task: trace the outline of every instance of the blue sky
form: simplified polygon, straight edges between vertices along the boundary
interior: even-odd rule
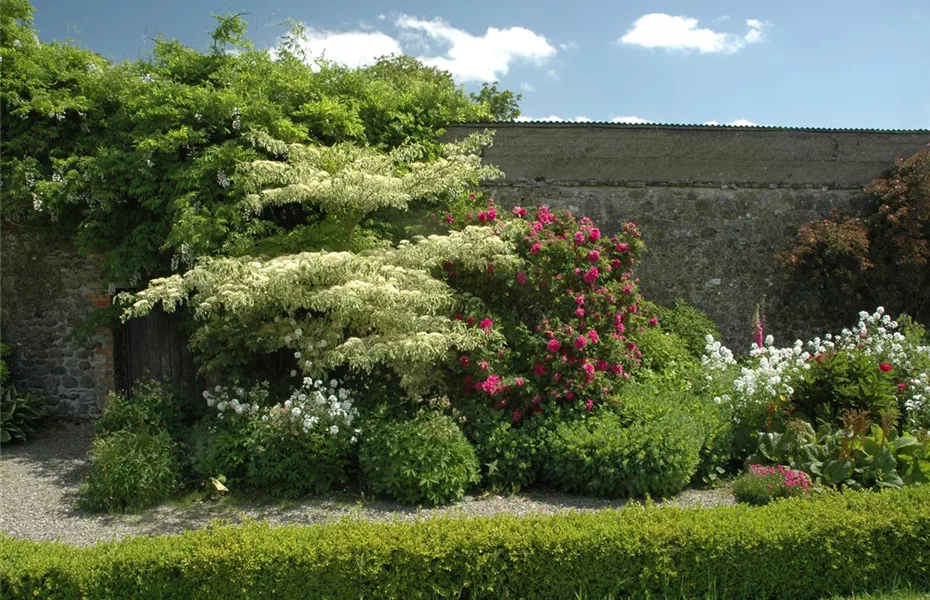
[[[523,93],[522,110],[526,117],[545,119],[678,123],[737,123],[784,126],[907,129],[930,128],[930,4],[925,0],[893,0],[882,3],[863,0],[784,0],[777,2],[752,0],[664,1],[485,1],[446,3],[417,0],[325,2],[302,0],[162,0],[155,2],[121,0],[34,0],[37,27],[44,41],[69,38],[114,60],[137,58],[152,49],[147,37],[159,32],[199,48],[207,48],[213,13],[247,12],[250,37],[259,47],[274,47],[286,16],[304,22],[310,35],[308,50],[350,64],[363,64],[384,53],[403,52],[449,70],[469,91],[479,89],[482,81],[498,80],[503,87]]]

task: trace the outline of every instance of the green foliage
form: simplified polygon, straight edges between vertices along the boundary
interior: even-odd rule
[[[672,308],[655,305],[646,308],[647,312],[653,307],[662,330],[677,337],[683,341],[686,348],[694,358],[699,359],[705,354],[707,335],[716,340],[720,340],[722,336],[715,322],[705,314],[682,299],[677,299]]]
[[[822,319],[827,326],[842,323],[864,305],[884,305],[891,314],[909,313],[919,322],[927,324],[930,317],[930,209],[930,150],[925,149],[908,158],[898,160],[887,177],[875,180],[864,190],[875,200],[871,212],[863,217],[836,217],[808,224],[800,230],[796,245],[778,255],[787,281],[783,289],[790,290],[791,297],[786,299],[789,310],[810,317]]]
[[[479,481],[479,464],[474,449],[454,421],[449,416],[423,411],[410,421],[387,419],[372,422],[366,430],[359,452],[359,464],[364,484],[374,493],[408,504],[428,504],[437,505],[453,502],[463,497],[468,488]]]
[[[184,598],[328,598],[334,600],[366,598],[523,598],[528,600],[578,598],[687,598],[805,600],[905,586],[930,590],[930,486],[897,491],[831,494],[811,500],[789,499],[758,508],[745,506],[693,509],[632,505],[620,510],[544,517],[436,518],[408,524],[353,521],[325,525],[274,527],[258,523],[223,525],[172,536],[133,539],[83,548],[0,537],[0,593],[5,599],[30,597],[115,599]]]
[[[246,482],[256,488],[280,497],[294,498],[331,491],[333,487],[348,484],[348,469],[352,449],[348,435],[335,435],[319,430],[305,432],[294,426],[283,428],[269,421],[259,421],[254,427],[249,445]]]
[[[849,410],[863,410],[870,413],[877,420],[883,412],[899,411],[897,392],[897,375],[878,368],[874,357],[864,353],[832,352],[823,354],[811,362],[810,369],[801,370],[794,384],[794,394],[790,397],[791,414],[818,423],[838,424],[843,412]]]
[[[176,440],[181,436],[185,417],[186,400],[173,392],[163,383],[153,380],[137,382],[135,387],[129,391],[110,394],[103,412],[95,423],[95,431],[99,436],[119,430],[156,433],[166,429]]]
[[[238,15],[219,15],[210,52],[201,52],[159,36],[149,57],[115,64],[92,52],[66,43],[42,44],[32,28],[32,6],[20,0],[3,0],[0,118],[4,124],[2,167],[4,219],[62,226],[61,235],[75,235],[82,251],[103,253],[109,280],[141,282],[205,255],[245,253],[269,238],[277,238],[266,250],[287,245],[290,252],[332,219],[347,227],[344,217],[310,205],[268,208],[255,215],[249,208],[246,169],[251,163],[280,157],[253,143],[257,135],[280,141],[283,148],[296,143],[309,149],[337,145],[367,156],[404,146],[426,163],[441,155],[438,137],[446,123],[493,120],[497,111],[514,112],[514,95],[492,88],[473,99],[446,73],[407,57],[385,57],[369,67],[351,69],[324,60],[308,61],[301,53],[302,28],[293,26],[274,53],[253,47],[246,38],[244,20]],[[333,183],[348,182],[354,170]],[[412,168],[399,163],[395,174]]]
[[[14,440],[24,442],[30,434],[34,432],[33,426],[47,414],[47,409],[44,401],[37,396],[29,394],[20,394],[14,386],[10,385],[3,388],[0,392],[0,443],[6,443]]]
[[[788,469],[780,465],[776,467],[765,467],[758,465],[751,465],[749,469],[734,481],[732,490],[734,495],[739,502],[760,506],[779,498],[803,497],[810,494],[810,480],[808,475],[802,472]]]
[[[128,512],[144,509],[169,496],[176,488],[180,479],[177,444],[167,432],[135,431],[119,430],[95,438],[91,454],[92,466],[81,489],[80,504],[89,511]]]
[[[809,474],[815,482],[826,486],[873,489],[896,488],[908,485],[930,483],[930,438],[925,433],[918,437],[898,433],[887,421],[881,426],[872,424],[867,413],[854,411],[846,414],[844,428],[825,427],[816,433],[809,424],[799,420],[791,421],[784,432],[759,433],[759,444],[756,454],[749,458],[749,462],[764,464],[785,464]]]
[[[9,367],[6,360],[9,356],[11,352],[10,346],[0,343],[0,388],[5,387],[9,380]]]
[[[209,417],[205,417],[190,429],[190,465],[193,473],[201,479],[217,478],[222,477],[231,484],[245,483],[246,471],[252,447],[253,434],[259,422],[252,420],[222,420]]]
[[[630,497],[647,495],[668,496],[681,491],[696,472],[700,459],[699,455],[703,440],[700,428],[690,416],[678,410],[669,410],[652,419],[631,421],[611,413],[602,413],[583,420],[559,424],[548,438],[547,455],[540,468],[543,481],[562,491],[599,496],[623,496]]]
[[[669,369],[679,368],[696,370],[698,366],[697,359],[683,338],[678,335],[659,328],[654,327],[645,329],[637,335],[637,343],[643,355],[642,364],[646,371],[660,373]]]

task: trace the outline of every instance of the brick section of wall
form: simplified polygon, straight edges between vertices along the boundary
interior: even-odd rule
[[[53,415],[61,417],[88,418],[99,414],[109,392],[114,389],[114,339],[112,330],[101,327],[83,340],[74,336],[74,327],[83,324],[94,309],[109,306],[111,299],[101,278],[99,258],[81,258],[73,246],[65,241],[48,239],[43,233],[5,226],[0,237],[0,336],[12,349],[11,365],[13,382],[19,389],[40,395],[46,400]]]
[[[930,142],[930,132],[864,132],[652,126],[648,127],[589,124],[497,124],[494,145],[485,152],[484,161],[501,167],[506,178],[486,185],[496,199],[506,206],[547,204],[593,218],[606,232],[615,232],[629,219],[639,223],[648,249],[637,271],[646,297],[666,305],[681,296],[713,317],[731,348],[748,349],[754,308],[764,295],[768,297],[779,317],[771,329],[782,342],[821,331],[801,316],[779,311],[779,292],[774,286],[775,254],[792,244],[801,225],[832,213],[857,214],[867,209],[870,200],[861,192],[864,186],[887,171],[895,159],[913,154]],[[445,139],[451,142],[486,126],[449,126]]]

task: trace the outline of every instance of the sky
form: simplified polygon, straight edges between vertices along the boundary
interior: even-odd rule
[[[645,123],[768,125],[792,127],[930,129],[930,4],[925,0],[782,0],[778,2],[755,0],[574,0],[477,0],[450,3],[425,0],[362,1],[276,0],[34,0],[36,26],[43,41],[70,39],[115,61],[143,58],[152,50],[151,37],[160,33],[202,50],[208,48],[213,13],[246,13],[250,38],[257,47],[272,49],[284,32],[283,21],[289,18],[303,22],[308,32],[307,52],[354,66],[369,64],[379,55],[404,53],[451,72],[458,83],[475,92],[483,82],[499,81],[499,87],[522,93],[522,118],[529,120],[602,121]]]

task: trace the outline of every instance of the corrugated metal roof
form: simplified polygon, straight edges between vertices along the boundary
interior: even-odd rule
[[[801,126],[793,127],[761,125],[740,125],[714,124],[644,123],[618,123],[605,121],[509,121],[478,123],[456,123],[447,125],[447,127],[465,126],[470,127],[499,127],[528,126],[573,127],[602,127],[640,129],[653,129],[657,128],[678,129],[712,129],[770,131],[802,131],[848,133],[891,133],[930,134],[930,129],[890,129],[805,127]]]

